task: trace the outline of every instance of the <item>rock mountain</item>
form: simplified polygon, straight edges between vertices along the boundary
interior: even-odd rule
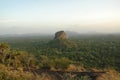
[[[48,44],[50,47],[62,49],[75,48],[77,47],[77,45],[74,41],[70,40],[67,38],[67,34],[63,31],[59,31],[55,33],[55,36],[53,40],[51,40]]]
[[[63,31],[59,31],[55,33],[55,35],[54,39],[67,39],[67,36],[65,32]]]

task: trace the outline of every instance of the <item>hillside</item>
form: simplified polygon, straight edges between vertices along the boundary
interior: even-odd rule
[[[77,46],[77,44],[73,41],[68,39],[67,34],[63,31],[58,31],[60,32],[56,32],[55,35],[54,39],[49,42],[48,45],[49,46],[55,48],[63,49],[76,48]]]
[[[89,37],[85,36],[86,37],[81,37],[81,36],[76,39],[72,39],[68,37],[67,33],[63,32],[66,33],[58,36],[58,34],[56,39],[55,34],[51,39],[36,37],[35,39],[34,37],[30,38],[23,38],[19,37],[16,39],[13,38],[11,41],[11,37],[6,38],[7,40],[2,39],[7,43],[0,42],[0,47],[0,74],[1,79],[6,80],[10,80],[8,79],[15,80],[25,80],[23,79],[32,80],[39,80],[43,78],[43,80],[49,79],[54,80],[59,80],[55,77],[56,75],[55,74],[51,74],[52,72],[50,71],[61,71],[66,72],[64,71],[75,72],[98,72],[105,71],[106,73],[98,77],[96,80],[110,80],[108,79],[115,80],[119,80],[120,64],[119,66],[120,60],[120,44],[120,40],[119,35],[114,36],[105,36],[107,35],[101,36],[93,36]],[[69,80],[70,78],[73,80],[77,77],[73,78],[69,77],[73,74],[68,73],[63,76],[60,76],[64,79],[62,80],[66,80],[66,78]],[[88,76],[84,76],[82,77],[78,77],[80,80],[86,79],[88,80],[91,78]],[[48,70],[51,72],[44,72]],[[38,70],[37,74],[36,70]]]

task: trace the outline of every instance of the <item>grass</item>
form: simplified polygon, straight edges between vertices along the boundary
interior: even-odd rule
[[[108,70],[107,73],[104,74],[98,77],[97,80],[120,80],[120,73],[114,70]]]
[[[80,77],[70,73],[66,73],[62,75],[59,76],[63,79],[58,79],[57,76],[56,76],[52,74],[47,73],[47,72],[39,74],[34,75],[32,72],[25,71],[27,72],[23,71],[21,70],[23,69],[16,70],[12,70],[12,68],[8,67],[4,66],[6,65],[0,64],[0,80],[93,80],[88,77],[90,76],[84,76]],[[105,70],[108,72],[98,77],[96,80],[120,80],[120,73],[114,70]],[[72,68],[74,68],[73,65]]]

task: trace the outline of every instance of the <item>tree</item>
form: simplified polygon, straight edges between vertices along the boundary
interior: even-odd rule
[[[5,43],[0,43],[0,61],[4,64],[5,63],[5,59],[8,54],[9,54],[9,49],[10,51],[9,45]]]

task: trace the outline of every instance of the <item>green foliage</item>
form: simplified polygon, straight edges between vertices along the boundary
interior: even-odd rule
[[[56,40],[51,40],[48,44],[48,46],[55,48],[64,49],[73,48],[77,47],[77,44],[73,41],[66,39],[54,39]]]
[[[41,63],[39,63],[41,68],[44,69],[52,69],[50,68],[59,69],[64,69],[62,70],[67,69],[68,65],[72,62],[67,58],[62,57],[64,58],[57,58],[53,57],[49,58],[47,56],[41,55],[40,58],[39,62]]]
[[[68,58],[57,58],[59,59],[55,59],[54,62],[55,65],[54,65],[56,69],[66,69],[69,65],[71,62]]]
[[[1,63],[9,67],[14,67],[12,68],[16,69],[20,67],[25,69],[29,69],[31,66],[31,68],[34,67],[35,69],[37,61],[35,57],[33,55],[26,53],[28,52],[23,51],[19,51],[10,49],[11,48],[7,45],[9,44],[4,43],[0,43],[0,59]]]
[[[101,36],[103,37],[85,37],[74,40],[63,40],[59,39],[50,41],[50,43],[48,40],[42,41],[44,40],[34,40],[36,41],[30,40],[25,40],[19,39],[19,41],[7,41],[10,43],[11,47],[11,49],[9,46],[8,44],[4,43],[0,43],[0,64],[2,64],[14,70],[18,70],[20,67],[22,70],[41,69],[51,69],[53,68],[57,70],[67,70],[68,66],[71,64],[78,66],[82,66],[85,69],[91,71],[93,68],[98,69],[114,69],[120,72],[120,38],[118,37],[107,37]],[[10,80],[7,78],[11,78],[12,80],[16,80],[16,78],[13,78],[9,76],[5,73],[4,72],[0,72],[0,80]],[[87,80],[87,77],[86,79],[82,77],[81,78],[77,78],[75,79],[82,80]],[[67,78],[70,80],[68,76]],[[24,80],[24,77],[23,79],[20,80]],[[74,80],[73,78],[72,80]]]
[[[28,38],[26,42],[26,39],[19,39],[19,42],[18,40],[13,42],[11,41],[9,41],[12,47],[18,50],[24,50],[28,52],[28,53],[32,53],[35,57],[37,59],[37,63],[39,66],[43,66],[42,62],[40,60],[40,56],[43,55],[47,57],[48,58],[47,62],[50,66],[55,64],[54,60],[57,59],[63,58],[63,57],[68,59],[72,61],[72,64],[79,65],[81,65],[87,69],[95,68],[99,69],[110,68],[115,69],[119,71],[120,71],[120,40],[119,36],[115,35],[117,36],[88,36],[84,37],[84,36],[76,39],[72,41],[72,40],[53,40],[49,42],[49,38],[48,40],[44,39],[39,39],[39,38],[35,40],[35,39],[28,40]],[[75,47],[72,46],[75,45],[77,44],[77,46]]]
[[[21,76],[22,77],[13,77],[9,75],[5,72],[1,72],[0,70],[0,80],[27,80],[25,78]]]
[[[4,43],[0,43],[0,61],[1,63],[5,63],[5,59],[9,52],[9,48],[10,49],[8,44]]]
[[[9,78],[5,72],[0,71],[0,80],[8,80]]]

